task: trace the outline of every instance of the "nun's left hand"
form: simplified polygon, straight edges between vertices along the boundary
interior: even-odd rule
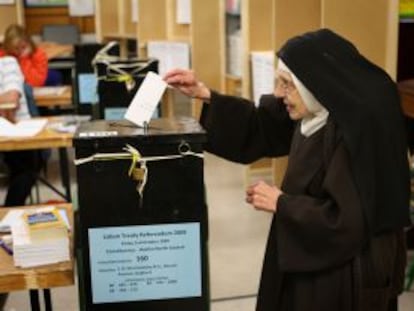
[[[260,181],[248,187],[246,191],[246,202],[252,205],[256,209],[265,211],[275,213],[277,209],[277,203],[278,199],[282,192],[278,187],[269,185],[263,181]]]

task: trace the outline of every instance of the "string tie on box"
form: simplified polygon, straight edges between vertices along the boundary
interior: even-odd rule
[[[87,157],[74,160],[75,166],[83,165],[91,162],[102,161],[132,160],[128,170],[128,176],[137,182],[137,190],[142,199],[149,172],[148,169],[147,162],[152,162],[168,160],[178,159],[190,156],[200,158],[204,158],[203,153],[196,153],[191,150],[191,146],[187,142],[183,141],[178,145],[178,154],[159,156],[153,156],[143,157],[139,151],[128,143],[123,149],[126,152],[120,153],[97,153]]]

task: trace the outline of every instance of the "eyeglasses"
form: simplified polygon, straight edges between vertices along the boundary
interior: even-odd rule
[[[277,89],[281,90],[287,95],[288,95],[296,91],[297,90],[296,87],[293,82],[288,80],[281,76],[278,76],[275,80],[275,89]]]

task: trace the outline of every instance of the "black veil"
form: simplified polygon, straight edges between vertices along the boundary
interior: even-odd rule
[[[329,112],[342,134],[351,158],[352,172],[363,204],[365,217],[371,233],[377,233],[409,225],[409,200],[410,192],[406,137],[404,127],[404,120],[396,85],[384,71],[361,55],[353,44],[328,29],[322,29],[289,39],[277,54],[297,77]]]

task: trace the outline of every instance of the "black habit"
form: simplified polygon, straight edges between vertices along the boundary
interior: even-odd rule
[[[383,311],[391,309],[390,301],[394,300],[402,290],[406,257],[403,227],[408,224],[408,164],[403,136],[402,124],[395,124],[401,119],[399,107],[391,107],[398,104],[393,98],[382,107],[389,115],[387,119],[379,120],[383,113],[374,113],[369,117],[363,109],[364,122],[373,124],[368,132],[357,133],[368,129],[357,116],[352,123],[348,112],[344,113],[344,100],[353,100],[351,95],[338,99],[340,109],[333,100],[335,94],[327,97],[312,88],[317,82],[310,83],[300,75],[296,75],[330,113],[327,124],[309,137],[304,137],[299,130],[300,126],[290,119],[282,100],[271,95],[263,96],[257,109],[251,101],[212,92],[211,102],[203,106],[201,122],[207,131],[208,139],[206,150],[232,161],[243,163],[250,163],[260,158],[289,155],[289,164],[281,187],[283,194],[279,197],[277,211],[273,217],[264,260],[256,311]],[[293,72],[297,73],[296,59],[291,51],[282,49],[280,56]],[[372,129],[378,130],[380,135],[388,130],[379,127],[388,121],[393,128],[382,138],[372,137]],[[384,146],[379,139],[384,139],[390,151],[385,151],[383,160],[372,153],[384,151],[375,148]],[[386,177],[380,172],[374,172],[383,165],[387,174],[391,166],[395,171]],[[360,97],[355,105],[350,105],[350,111],[358,114],[357,107],[365,99]],[[374,161],[366,171],[363,164],[368,160]],[[390,85],[388,78],[384,78],[384,89]],[[303,65],[302,72],[306,72],[306,61],[298,61]],[[375,178],[390,178],[390,180],[376,182]],[[392,185],[387,189],[383,187],[394,183],[402,188],[398,189]],[[382,96],[388,91],[381,90]],[[296,53],[295,47],[289,46]],[[369,102],[370,109],[374,103]]]

